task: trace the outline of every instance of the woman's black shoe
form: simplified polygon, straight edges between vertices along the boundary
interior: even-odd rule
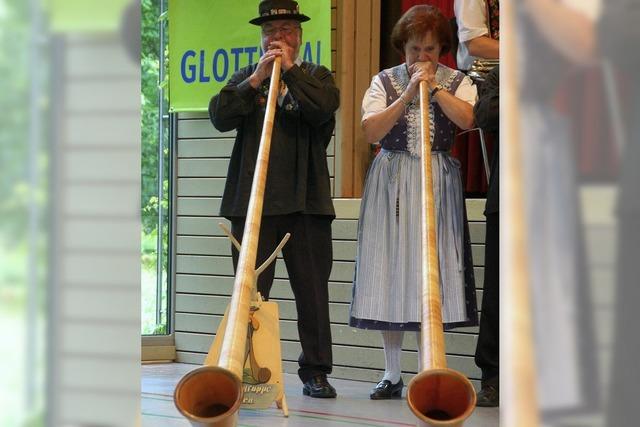
[[[384,380],[380,381],[372,391],[370,395],[370,399],[374,400],[393,399],[398,399],[402,397],[403,381],[401,377],[397,384],[393,384],[388,380]]]

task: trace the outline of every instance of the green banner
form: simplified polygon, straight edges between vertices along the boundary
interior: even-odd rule
[[[247,22],[258,15],[258,1],[218,0],[169,0],[169,97],[170,111],[203,111],[207,109],[210,98],[220,90],[236,70],[258,61],[261,55],[261,36],[259,27]],[[312,19],[302,24],[303,32],[300,54],[303,60],[322,64],[331,69],[331,0],[298,0],[301,12]]]
[[[52,32],[110,32],[119,31],[122,21],[122,13],[126,6],[133,2],[129,0],[50,0],[45,3],[50,13],[50,28]]]

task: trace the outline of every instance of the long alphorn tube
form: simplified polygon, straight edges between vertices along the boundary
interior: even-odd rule
[[[255,286],[257,251],[269,157],[273,125],[280,82],[281,58],[277,57],[274,61],[265,116],[243,236],[226,328],[217,365],[204,366],[186,374],[176,386],[174,400],[179,411],[195,426],[211,426],[220,427],[235,426],[237,422],[237,413],[242,400],[242,378],[247,346],[247,338],[250,315],[250,305],[256,294]]]
[[[445,349],[441,305],[439,267],[437,249],[435,207],[433,192],[429,114],[429,94],[427,83],[423,81],[420,86],[421,132],[421,174],[422,196],[421,210],[422,284],[422,303],[421,350],[421,371],[410,381],[407,392],[407,402],[411,410],[418,419],[417,426],[461,426],[465,419],[469,417],[475,408],[476,398],[475,390],[465,375],[446,367]]]
[[[502,216],[506,213],[508,220],[501,222],[500,231],[501,258],[500,267],[500,291],[501,297],[500,316],[508,327],[503,329],[500,348],[501,358],[504,362],[502,372],[507,374],[500,380],[503,398],[500,424],[509,427],[536,427],[540,425],[538,406],[536,373],[531,305],[531,288],[528,257],[528,241],[526,217],[522,145],[519,71],[517,50],[519,33],[518,29],[516,3],[512,0],[503,0],[501,14],[503,34],[509,34],[501,42],[504,66],[501,72],[502,95],[500,103],[501,115],[500,132],[505,143],[500,146],[502,160],[506,167],[502,169],[505,176],[503,190],[506,197],[502,200],[506,209],[500,211]]]

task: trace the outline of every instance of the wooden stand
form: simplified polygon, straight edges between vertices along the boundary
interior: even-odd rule
[[[259,409],[267,409],[275,402],[278,409],[282,409],[284,417],[288,417],[288,408],[284,391],[279,326],[279,315],[277,303],[263,301],[260,294],[256,293],[254,298],[251,302],[249,322],[247,326],[247,349],[244,365],[242,382],[243,390],[242,408]],[[228,307],[203,365],[215,365],[219,358],[226,327],[229,309]],[[288,232],[271,256],[256,270],[256,281],[262,271],[275,261],[277,255],[291,236]],[[240,250],[240,244],[223,224],[218,224],[237,249]]]

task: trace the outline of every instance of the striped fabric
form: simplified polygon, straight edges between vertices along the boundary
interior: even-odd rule
[[[420,179],[420,158],[412,156],[406,151],[382,151],[374,160],[368,174],[361,205],[353,299],[351,307],[350,325],[372,329],[417,330],[421,319],[420,298],[421,259],[420,230],[420,206],[421,202]],[[471,320],[475,313],[468,313],[465,295],[464,228],[464,212],[462,187],[458,161],[447,152],[432,152],[434,193],[436,208],[438,246],[440,266],[441,290],[443,302],[443,323],[448,324],[459,324]]]

